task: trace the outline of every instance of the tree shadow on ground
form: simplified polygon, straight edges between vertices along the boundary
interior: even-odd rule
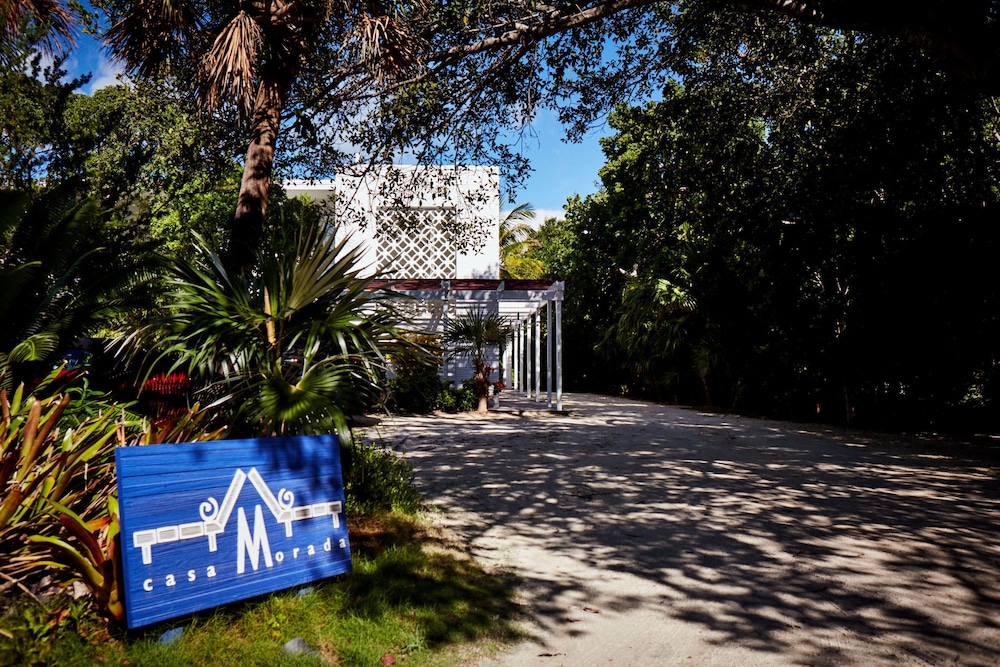
[[[516,581],[511,573],[486,571],[467,554],[458,550],[442,534],[428,531],[423,525],[407,517],[388,517],[350,520],[352,551],[356,554],[355,569],[343,582],[352,602],[351,612],[360,618],[376,618],[406,610],[408,621],[430,645],[467,642],[488,639],[505,642],[524,637],[514,623],[524,617],[525,610],[515,603]]]
[[[408,451],[427,499],[444,509],[470,511],[478,518],[466,529],[471,544],[499,534],[579,565],[555,578],[520,570],[541,621],[555,628],[567,619],[566,601],[587,589],[606,610],[648,610],[702,627],[709,642],[733,643],[798,664],[895,664],[901,662],[995,665],[1000,643],[1000,451],[994,446],[882,438],[723,415],[606,399],[569,418],[494,420],[488,426],[472,420],[411,420],[393,436]],[[610,575],[641,579],[653,587],[651,594],[636,594],[633,587],[597,586],[594,579]]]

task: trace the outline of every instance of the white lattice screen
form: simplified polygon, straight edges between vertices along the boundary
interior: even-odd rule
[[[454,209],[442,208],[414,208],[410,209],[385,209],[380,211],[376,237],[378,260],[380,264],[388,262],[388,268],[394,277],[418,279],[446,279],[455,277],[457,270],[457,255],[453,238]]]

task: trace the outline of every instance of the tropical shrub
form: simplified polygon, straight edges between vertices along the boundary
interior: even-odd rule
[[[345,494],[346,506],[351,514],[359,516],[370,516],[393,512],[414,513],[422,507],[422,498],[413,485],[413,468],[409,462],[399,457],[388,447],[380,443],[355,442],[348,453],[350,464],[345,467]]]
[[[440,396],[446,390],[435,369],[431,369],[420,374],[393,378],[389,383],[389,393],[386,406],[391,412],[420,414],[427,413],[439,408]]]
[[[388,382],[387,410],[398,413],[427,413],[439,408],[440,395],[446,389],[439,376],[442,356],[439,337],[425,334],[404,334],[404,339],[413,344],[408,348],[400,351],[392,356],[390,361],[394,377]]]
[[[470,412],[475,409],[479,404],[479,397],[477,391],[476,379],[465,380],[457,387],[449,385],[442,396],[443,403],[441,409],[447,412]]]
[[[346,417],[371,408],[378,399],[388,351],[406,346],[397,329],[398,316],[387,293],[373,286],[373,279],[362,277],[361,250],[336,241],[332,224],[302,224],[290,252],[275,248],[259,253],[257,269],[247,272],[230,269],[199,237],[197,262],[175,262],[170,281],[174,289],[168,304],[169,315],[154,326],[155,346],[160,359],[177,359],[172,368],[184,370],[206,396],[210,396],[235,435],[251,436],[338,432],[344,442],[350,440]]]
[[[127,433],[137,434],[140,425],[123,417],[118,411],[106,411],[98,416],[86,418],[69,428],[64,417],[71,398],[67,393],[40,399],[26,393],[22,384],[10,395],[6,389],[0,389],[0,434],[2,449],[0,456],[0,487],[5,492],[0,508],[0,548],[12,557],[0,564],[0,573],[9,581],[19,581],[25,575],[24,560],[19,557],[26,536],[32,534],[49,535],[57,529],[49,518],[56,506],[70,508],[82,515],[93,515],[106,503],[113,488],[113,450],[116,445],[124,445]]]
[[[79,197],[80,184],[68,181],[34,196],[22,192],[0,191],[0,318],[5,323],[0,332],[0,371],[4,376],[3,385],[8,389],[38,373],[43,374],[58,351],[74,340],[103,325],[113,324],[127,312],[152,303],[152,293],[157,264],[136,251],[123,255],[100,244],[104,233],[98,201]]]
[[[440,380],[437,367],[426,367],[421,370],[394,378],[389,383],[389,393],[386,407],[392,412],[422,414],[438,410],[453,413],[471,411],[477,409],[478,401],[474,380],[466,380],[457,388],[449,381]]]
[[[3,587],[17,586],[27,591],[46,574],[57,584],[80,580],[90,588],[94,602],[103,615],[119,620],[123,612],[115,553],[117,548],[118,520],[113,453],[115,446],[214,439],[222,432],[204,430],[205,415],[192,413],[155,430],[123,405],[104,402],[85,390],[79,390],[86,404],[70,409],[74,396],[70,393],[61,393],[41,398],[26,391],[23,384],[11,392],[0,388],[0,488],[4,492],[0,508],[0,551],[7,557],[0,562],[0,576]]]

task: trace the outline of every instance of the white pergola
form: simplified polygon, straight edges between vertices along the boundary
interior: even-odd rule
[[[499,313],[512,323],[514,330],[502,360],[504,371],[503,381],[510,389],[542,403],[542,348],[545,347],[545,389],[547,409],[563,411],[562,342],[562,304],[565,282],[551,280],[415,279],[379,282],[385,287],[420,301],[424,308],[415,318],[415,323],[429,332],[440,332],[448,318],[478,309]],[[542,328],[543,309],[546,322],[544,336]]]

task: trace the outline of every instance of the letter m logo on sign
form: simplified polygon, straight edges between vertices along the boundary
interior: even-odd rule
[[[351,571],[351,557],[344,510],[344,495],[338,441],[334,436],[314,436],[116,448],[126,615],[130,628]]]

